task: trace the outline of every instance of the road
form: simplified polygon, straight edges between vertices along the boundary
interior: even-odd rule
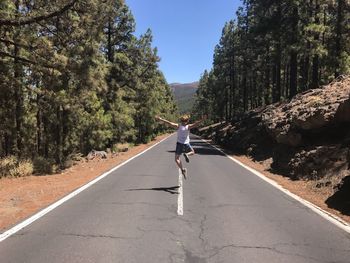
[[[193,263],[216,262],[238,263],[247,262],[290,263],[313,262],[350,262],[350,235],[298,202],[232,161],[220,152],[198,139],[193,139],[193,145],[197,153],[187,165],[190,178],[183,182],[183,215],[178,215],[179,179],[178,172],[174,160],[174,149],[177,138],[173,135],[160,144],[121,167],[103,179],[15,234],[0,243],[0,262],[31,262],[35,263],[76,262],[122,262],[143,263],[184,262]]]

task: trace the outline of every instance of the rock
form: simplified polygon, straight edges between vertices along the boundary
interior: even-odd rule
[[[291,131],[292,132],[284,133],[280,132],[282,133],[277,134],[276,139],[277,143],[288,145],[295,147],[301,145],[302,143],[302,138],[301,134]]]
[[[95,158],[97,158],[106,159],[107,157],[107,153],[104,151],[100,151],[92,150],[92,152],[91,150],[87,156],[87,160],[91,160]]]
[[[317,180],[321,178],[327,177],[331,177],[334,175],[344,174],[347,173],[348,167],[348,162],[349,148],[338,145],[310,146],[302,151],[298,151],[292,156],[290,156],[289,162],[282,164],[283,168],[288,170],[291,177],[297,179]]]
[[[249,155],[254,159],[259,161],[272,158],[271,168],[277,172],[295,179],[318,179],[340,174],[345,175],[350,165],[350,76],[331,83],[323,88],[309,90],[295,96],[292,100],[277,103],[256,109],[248,112],[232,123],[220,123],[212,125],[199,131],[213,139],[218,143],[237,153]]]
[[[290,101],[267,106],[262,113],[262,121],[268,133],[278,143],[289,145],[294,147],[302,145],[304,142],[302,134],[306,132],[316,133],[321,129],[331,129],[344,123],[350,123],[350,77],[341,79],[339,82],[334,82],[322,88],[311,90],[296,96]]]
[[[350,122],[350,99],[349,99],[340,104],[335,114],[335,118],[337,122]]]

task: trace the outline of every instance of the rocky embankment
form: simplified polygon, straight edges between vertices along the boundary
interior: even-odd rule
[[[331,207],[337,209],[350,216],[350,77],[342,77],[328,85],[321,88],[307,91],[299,94],[289,101],[282,102],[253,110],[244,115],[241,120],[233,123],[223,123],[204,128],[199,130],[202,136],[212,139],[217,143],[231,150],[236,153],[250,155],[254,160],[267,163],[271,171],[289,177],[293,180],[315,180],[317,187],[332,187],[334,194],[328,197],[326,203]]]

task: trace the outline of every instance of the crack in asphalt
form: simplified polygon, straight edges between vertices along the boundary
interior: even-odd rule
[[[282,255],[291,256],[302,258],[310,262],[317,262],[332,263],[327,261],[317,258],[301,254],[294,252],[285,252],[280,249],[291,247],[316,247],[311,244],[282,243],[275,244],[271,246],[253,246],[245,245],[231,244],[223,246],[216,248],[208,248],[208,244],[206,239],[204,238],[206,227],[205,227],[208,217],[205,213],[202,217],[199,223],[199,231],[198,238],[200,241],[204,254],[206,254],[209,256],[203,257],[197,256],[187,249],[183,243],[179,240],[173,240],[181,244],[182,249],[185,256],[184,262],[189,262],[193,263],[196,262],[201,263],[207,262],[224,251],[226,249],[246,249],[265,250]],[[178,254],[174,254],[169,256],[170,262],[176,262],[173,260],[179,258]],[[330,251],[337,252],[349,252],[349,250],[335,249],[329,249]],[[222,205],[218,205],[221,207],[231,205],[227,204]],[[328,248],[318,247],[320,249],[327,249]],[[194,214],[198,214],[193,211],[190,211]]]
[[[68,233],[61,233],[62,236],[69,236],[83,238],[103,238],[110,239],[127,240],[135,240],[140,239],[144,236],[142,235],[139,237],[130,237],[120,236],[106,235],[102,235],[86,234]]]
[[[205,242],[205,239],[203,237],[205,229],[205,227],[204,226],[207,219],[207,215],[204,215],[200,223],[200,227],[199,225],[200,231],[199,235],[198,237],[200,241],[201,239],[201,244],[205,251],[206,240]]]

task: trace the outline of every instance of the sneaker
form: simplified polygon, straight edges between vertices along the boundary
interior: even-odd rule
[[[185,159],[188,164],[189,160],[187,153],[185,153],[183,154]]]
[[[184,177],[184,179],[187,179],[187,170],[188,169],[184,168],[182,169],[182,173]]]

